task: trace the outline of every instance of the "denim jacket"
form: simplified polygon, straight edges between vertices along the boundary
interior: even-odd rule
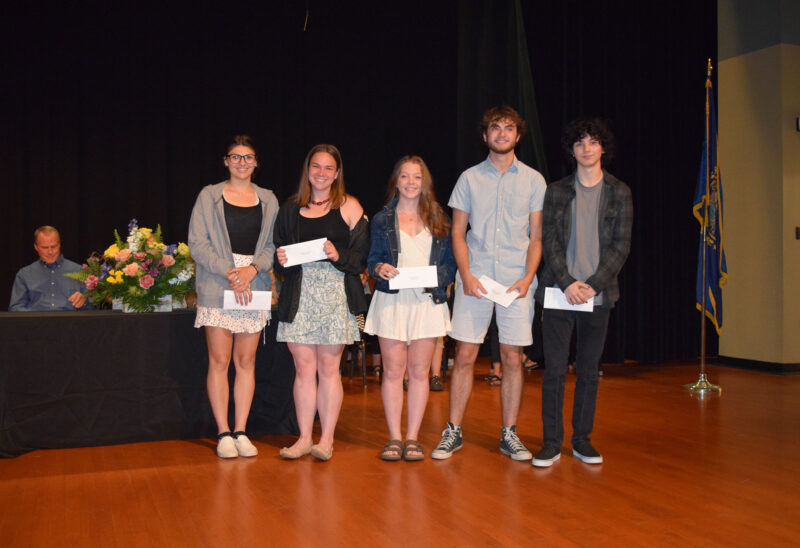
[[[388,281],[381,278],[375,273],[375,267],[380,263],[386,263],[396,267],[398,260],[399,248],[398,229],[396,213],[397,197],[374,217],[371,227],[371,242],[369,254],[367,260],[367,267],[370,275],[376,282],[375,289],[386,293],[397,293],[397,290],[390,290]],[[442,239],[433,236],[429,264],[437,266],[438,286],[429,290],[435,303],[439,304],[447,302],[446,288],[454,280],[456,265],[452,251],[450,234]]]

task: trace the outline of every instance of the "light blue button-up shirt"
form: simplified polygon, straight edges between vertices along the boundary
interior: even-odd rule
[[[21,269],[17,274],[13,285],[8,311],[67,311],[75,309],[68,299],[74,292],[84,290],[84,285],[77,281],[63,276],[67,273],[80,272],[81,266],[77,264],[60,256],[54,264],[48,264],[40,259]],[[82,308],[89,308],[88,301]]]
[[[501,174],[488,157],[485,161],[464,171],[459,178],[447,203],[450,207],[468,213],[470,228],[466,235],[469,257],[470,272],[477,277],[485,275],[508,287],[524,276],[530,236],[530,213],[542,210],[546,184],[542,175],[516,158],[505,174]]]

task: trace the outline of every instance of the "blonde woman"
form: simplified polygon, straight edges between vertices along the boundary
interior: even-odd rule
[[[390,201],[374,218],[371,229],[371,246],[367,262],[370,275],[376,280],[375,293],[372,299],[364,331],[377,335],[380,343],[384,374],[381,390],[390,439],[379,454],[383,460],[394,461],[399,460],[416,461],[424,459],[424,450],[417,440],[429,393],[428,373],[438,337],[444,336],[450,328],[446,289],[454,278],[456,267],[450,243],[449,222],[435,197],[431,175],[424,161],[419,156],[405,156],[398,161],[390,178],[388,193]],[[398,272],[398,267],[427,266],[437,266],[437,286],[429,289],[389,289],[389,282]],[[403,375],[408,370],[407,440],[401,445],[401,416],[403,405]]]

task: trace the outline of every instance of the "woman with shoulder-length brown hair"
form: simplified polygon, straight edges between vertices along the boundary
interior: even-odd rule
[[[431,175],[424,161],[418,156],[405,156],[398,161],[389,180],[388,191],[390,201],[375,217],[371,226],[371,245],[367,262],[370,275],[376,280],[375,293],[372,299],[364,331],[377,335],[380,343],[384,374],[381,390],[390,439],[380,453],[381,459],[415,461],[424,459],[424,450],[417,440],[429,393],[428,373],[437,338],[446,334],[450,327],[446,288],[454,279],[456,266],[450,243],[449,221],[436,199]],[[399,273],[399,267],[436,266],[437,282],[436,287],[392,290],[388,282]],[[403,375],[408,370],[407,441],[401,445],[401,416],[403,405]]]
[[[276,270],[284,275],[284,280],[279,298],[277,340],[287,343],[294,360],[296,373],[293,392],[300,434],[296,444],[281,449],[280,454],[287,459],[295,459],[310,453],[322,461],[332,457],[334,432],[342,401],[343,393],[339,369],[344,346],[360,339],[356,316],[365,312],[367,307],[360,276],[364,269],[369,245],[368,223],[359,202],[345,192],[340,151],[335,146],[321,143],[310,150],[304,162],[297,193],[281,206],[276,222],[274,242],[276,246]],[[328,259],[286,267],[287,255],[283,246],[313,240],[325,237],[324,250]],[[321,435],[318,443],[313,445],[312,434],[314,418],[318,411],[321,424]]]

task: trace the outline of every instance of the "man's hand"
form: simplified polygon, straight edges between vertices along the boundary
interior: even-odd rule
[[[463,291],[465,295],[481,298],[488,292],[476,277],[468,273],[464,276],[462,276]]]
[[[86,301],[87,297],[81,293],[77,291],[71,295],[67,300],[72,304],[74,308],[79,309],[83,307]]]
[[[592,287],[583,282],[575,281],[563,291],[569,304],[575,305],[584,304],[592,297],[596,294]]]
[[[518,280],[507,289],[507,293],[510,293],[516,290],[520,292],[517,298],[523,298],[526,296],[532,282],[532,278],[524,277]]]

